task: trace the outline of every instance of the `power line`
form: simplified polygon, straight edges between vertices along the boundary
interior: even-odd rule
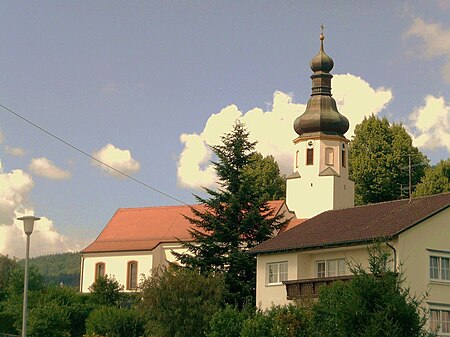
[[[125,177],[132,180],[137,183],[151,190],[167,197],[182,204],[190,206],[189,204],[158,189],[149,185],[146,183],[116,168],[91,155],[85,151],[63,139],[59,137],[47,130],[26,118],[9,108],[1,104],[0,103],[0,107],[6,110],[12,114],[19,118],[43,132],[53,138],[76,151],[103,165]]]

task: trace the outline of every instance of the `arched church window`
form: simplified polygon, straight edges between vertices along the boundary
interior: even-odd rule
[[[96,280],[101,277],[105,277],[105,263],[101,262],[97,263],[96,262],[95,269],[95,280]]]
[[[129,290],[133,290],[137,289],[137,283],[138,271],[137,269],[138,265],[137,261],[130,261],[129,263],[128,261],[127,274],[127,289]]]

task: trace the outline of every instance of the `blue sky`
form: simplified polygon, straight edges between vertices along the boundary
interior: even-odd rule
[[[0,6],[0,103],[67,142],[127,173],[150,186],[187,203],[193,203],[192,193],[200,193],[199,185],[214,186],[214,175],[209,166],[210,152],[206,144],[215,144],[237,117],[245,121],[262,154],[274,154],[285,172],[289,173],[291,161],[292,120],[303,111],[311,88],[309,62],[319,49],[320,24],[325,24],[325,51],[335,60],[333,90],[340,110],[354,125],[366,115],[373,113],[404,124],[413,136],[415,143],[435,163],[450,156],[450,0],[435,1],[155,1],[1,1]],[[0,253],[23,257],[23,233],[15,217],[30,212],[44,218],[37,224],[31,255],[81,249],[100,232],[117,208],[177,204],[176,200],[168,198],[129,179],[120,178],[92,163],[90,159],[0,107]]]

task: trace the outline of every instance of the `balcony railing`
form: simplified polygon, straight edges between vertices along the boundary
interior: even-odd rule
[[[287,299],[290,300],[306,298],[314,298],[318,296],[320,287],[329,285],[335,282],[340,281],[347,281],[351,279],[354,275],[346,275],[342,276],[317,278],[283,281],[286,287]]]

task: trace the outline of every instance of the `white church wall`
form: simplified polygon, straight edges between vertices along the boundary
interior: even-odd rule
[[[95,269],[97,263],[105,263],[105,273],[109,276],[114,276],[117,281],[125,287],[127,282],[127,276],[128,262],[135,261],[138,263],[138,280],[141,274],[149,276],[153,267],[153,256],[151,251],[147,252],[123,252],[101,253],[85,253],[82,257],[82,268],[80,288],[81,292],[89,292],[89,288],[95,280]]]

